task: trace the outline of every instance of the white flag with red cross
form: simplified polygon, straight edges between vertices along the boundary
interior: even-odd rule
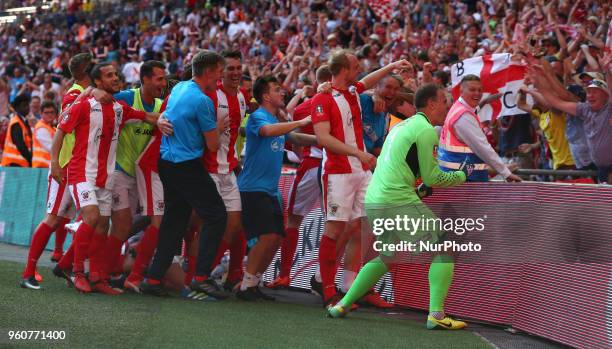
[[[472,74],[480,77],[483,87],[483,98],[492,94],[501,93],[502,97],[484,106],[478,113],[479,117],[481,121],[495,120],[499,117],[526,113],[517,107],[518,93],[519,89],[522,85],[526,70],[526,66],[518,64],[512,61],[510,53],[503,53],[470,58],[455,64],[451,67],[452,93],[454,100],[458,99],[460,95],[460,83],[463,77],[469,74]]]
[[[367,3],[369,7],[370,7],[377,17],[384,21],[387,21],[391,19],[392,11],[394,6],[397,5],[397,1],[385,0],[368,0]]]

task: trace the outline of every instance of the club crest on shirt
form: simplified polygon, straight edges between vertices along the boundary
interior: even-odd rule
[[[316,114],[320,115],[324,114],[323,107],[322,105],[317,105],[315,108],[315,110]]]
[[[329,215],[332,216],[336,216],[339,208],[339,205],[335,204],[330,204],[329,207]]]
[[[282,144],[281,146],[281,142],[279,138],[280,137],[276,137],[271,143],[271,150],[274,152],[282,151],[283,149]]]

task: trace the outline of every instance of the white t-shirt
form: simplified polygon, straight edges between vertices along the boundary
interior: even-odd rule
[[[123,75],[125,76],[126,82],[131,84],[138,83],[140,78],[140,68],[142,64],[142,62],[135,62],[131,61],[133,62],[128,62],[124,67],[122,71]]]
[[[45,149],[49,153],[51,149],[52,139],[51,133],[46,129],[42,127],[36,131],[36,137],[40,143],[44,150]]]

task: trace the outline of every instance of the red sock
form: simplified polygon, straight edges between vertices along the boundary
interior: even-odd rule
[[[107,237],[101,256],[102,267],[101,272],[102,272],[101,277],[104,279],[108,279],[109,274],[115,270],[115,265],[118,264],[121,254],[121,249],[124,242],[112,235]]]
[[[93,233],[91,239],[88,252],[89,256],[89,279],[94,282],[99,280],[103,278],[104,272],[104,259],[105,247],[107,238],[106,234]]]
[[[66,218],[60,218],[59,224],[58,227],[55,232],[55,245],[54,252],[60,254],[64,253],[63,252],[63,246],[66,238],[67,232],[65,226],[70,220]]]
[[[187,259],[187,263],[188,269],[185,275],[184,282],[185,285],[190,285],[195,273],[197,264],[197,255],[192,255],[194,256],[188,256]]]
[[[336,261],[336,241],[324,235],[321,240],[319,251],[319,261],[324,297],[325,301],[336,295],[335,283],[334,283],[338,265]]]
[[[74,258],[74,248],[75,244],[73,240],[68,249],[64,254],[58,263],[59,268],[63,270],[67,270],[72,269]]]
[[[227,279],[229,281],[238,281],[242,279],[243,267],[243,263],[244,257],[246,253],[246,240],[243,232],[240,232],[230,247],[230,256],[229,269]]]
[[[298,228],[292,227],[285,229],[286,235],[282,242],[281,251],[281,261],[280,272],[279,277],[289,277],[298,241],[299,232]]]
[[[145,269],[149,264],[152,258],[157,245],[159,234],[159,230],[157,227],[150,225],[145,230],[139,244],[136,248],[136,258],[129,277],[130,281],[141,281],[143,278]]]
[[[147,278],[147,283],[151,285],[158,285],[162,282],[159,280],[153,279],[149,278],[148,280]]]
[[[35,275],[36,265],[45,247],[46,246],[53,231],[51,227],[45,223],[41,222],[33,234],[30,249],[29,249],[27,262],[22,277],[27,278]]]
[[[82,222],[77,230],[74,235],[74,259],[73,270],[75,273],[80,272],[84,272],[84,262],[88,255],[89,246],[92,236],[93,232],[93,228],[86,224],[87,223]]]
[[[225,253],[229,248],[229,246],[227,242],[223,239],[220,244],[214,259],[212,265],[213,268],[220,264],[221,260]]]

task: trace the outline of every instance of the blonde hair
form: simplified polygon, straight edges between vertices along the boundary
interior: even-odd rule
[[[347,55],[355,55],[352,50],[344,49],[338,49],[340,50],[333,51],[328,61],[328,65],[331,72],[334,77],[339,74],[342,68],[350,69],[350,62]]]

